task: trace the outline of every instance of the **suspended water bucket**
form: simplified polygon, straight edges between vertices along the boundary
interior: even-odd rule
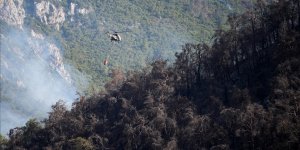
[[[106,59],[103,61],[104,66],[105,65],[109,64],[108,63],[108,58],[104,58]]]

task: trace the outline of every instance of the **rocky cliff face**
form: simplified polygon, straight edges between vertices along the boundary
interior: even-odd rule
[[[68,71],[66,71],[62,56],[61,51],[59,47],[53,43],[47,41],[47,40],[42,34],[38,33],[33,30],[31,32],[27,32],[20,30],[17,31],[13,30],[7,35],[1,34],[1,74],[1,79],[12,80],[16,81],[21,83],[23,79],[18,76],[18,74],[28,73],[23,69],[22,65],[29,63],[29,64],[33,62],[37,64],[42,64],[44,68],[48,68],[44,71],[50,73],[54,71],[65,81],[71,85],[71,77]],[[13,73],[13,76],[9,75]],[[20,67],[22,69],[17,69]]]
[[[61,77],[71,84],[70,74],[66,70],[64,66],[63,59],[60,48],[56,44],[43,42],[44,45],[39,45],[42,43],[37,43],[34,41],[40,41],[45,40],[43,35],[32,30],[31,29],[31,34],[27,41],[32,50],[36,55],[36,56],[41,58],[45,60],[52,68],[52,69],[57,71]],[[34,6],[32,12],[34,12],[34,17],[38,18],[40,22],[55,28],[57,30],[59,30],[62,23],[66,20],[66,16],[65,9],[61,6],[57,6],[48,1],[42,1],[38,2],[33,2]],[[26,17],[26,13],[24,9],[24,4],[23,0],[0,0],[0,19],[8,24],[16,27],[22,29],[24,25],[24,18]],[[75,12],[78,12],[79,7],[75,9],[76,4],[71,3],[71,13],[68,15],[75,15]],[[20,52],[22,52],[22,47],[12,49],[20,49]],[[2,38],[8,36],[2,34]],[[21,53],[18,53],[14,55],[21,55]],[[11,45],[12,47],[15,45]]]
[[[61,50],[55,44],[51,43],[45,43],[42,45],[38,45],[45,39],[43,35],[32,30],[31,31],[31,36],[28,40],[29,45],[32,49],[35,55],[47,61],[52,68],[52,69],[57,71],[62,78],[69,83],[71,83],[71,79],[70,75],[66,70],[64,66],[63,58],[61,54]]]
[[[36,16],[39,17],[40,21],[46,24],[47,25],[53,25],[58,30],[60,29],[60,25],[65,21],[65,17],[66,15],[63,7],[59,6],[56,6],[48,1],[42,1],[39,3],[35,3],[35,8]]]
[[[0,19],[5,21],[6,22],[10,25],[14,25],[20,27],[23,25],[25,16],[25,12],[23,6],[22,8],[23,2],[23,0],[1,0],[0,3]]]
[[[66,8],[50,1],[34,1],[33,4],[33,9],[35,9],[30,11],[34,12],[34,14],[39,20],[41,22],[44,24],[48,25],[55,28],[56,30],[60,30],[61,25],[66,21],[67,21],[68,16],[70,16],[70,21],[74,21],[73,16],[80,14],[81,15],[86,15],[94,11],[91,7],[87,8],[82,8],[80,7],[75,3],[70,2],[70,4],[68,4],[69,8]],[[25,5],[23,0],[1,0],[0,3],[0,19],[11,25],[18,26],[16,27],[22,28],[22,27],[24,23],[24,19],[26,16],[26,12],[24,9],[24,5]]]
[[[26,17],[30,17],[56,30],[60,30],[61,25],[66,19],[65,9],[61,6],[55,5],[48,1],[40,1],[32,2],[32,8],[30,12],[26,12],[25,5],[23,0],[0,0],[0,12],[1,30],[0,34],[1,38],[0,58],[1,62],[0,67],[1,68],[0,77],[1,92],[0,103],[1,124],[0,133],[4,135],[12,128],[18,125],[23,125],[27,119],[34,117],[34,118],[45,117],[47,113],[55,102],[60,99],[69,102],[75,99],[75,90],[71,81],[71,76],[65,67],[64,61],[61,48],[53,40],[49,40],[46,36],[32,29],[28,26],[24,24]],[[6,27],[9,30],[2,31],[2,25]]]
[[[74,21],[74,16],[76,16],[78,14],[82,15],[86,15],[93,12],[94,11],[91,7],[87,8],[83,8],[77,7],[79,6],[75,3],[72,3],[71,1],[69,10],[68,14],[70,17],[70,21]]]
[[[5,134],[9,132],[7,131],[17,125],[23,125],[27,119],[34,117],[35,118],[45,117],[50,110],[51,106],[58,100],[61,99],[69,103],[73,101],[75,97],[75,88],[72,86],[70,73],[65,68],[60,48],[55,43],[51,42],[43,35],[32,30],[28,32],[24,29],[13,29],[6,34],[1,34],[1,53],[0,57],[1,63],[0,81],[1,89],[0,105],[1,109],[1,124],[0,133]],[[14,120],[10,118],[15,117]]]

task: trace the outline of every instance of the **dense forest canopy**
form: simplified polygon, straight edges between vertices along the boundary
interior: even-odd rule
[[[216,28],[224,28],[229,26],[224,24],[229,13],[240,12],[242,8],[249,9],[250,2],[246,0],[163,0],[156,1],[150,0],[139,1],[135,0],[87,0],[83,1],[77,0],[1,0],[0,4],[1,64],[0,81],[2,114],[0,134],[7,134],[10,128],[17,126],[23,126],[30,117],[40,119],[46,117],[51,105],[55,104],[58,99],[62,99],[69,105],[73,102],[78,93],[89,96],[100,91],[105,91],[104,85],[111,80],[112,71],[119,68],[125,72],[142,69],[154,60],[162,58],[174,62],[175,58],[174,53],[181,51],[181,46],[188,42],[209,41]],[[113,33],[118,31],[122,38],[122,42],[112,43],[106,33]],[[50,79],[56,82],[49,82]]]
[[[76,4],[75,8],[85,8],[93,12],[85,15],[79,14],[72,16],[67,16],[65,21],[61,26],[59,31],[52,27],[41,23],[37,20],[33,11],[35,1],[29,0],[24,0],[25,9],[28,13],[24,21],[25,26],[33,29],[39,33],[43,33],[48,36],[59,42],[63,49],[65,63],[70,64],[83,73],[87,74],[86,78],[89,83],[87,90],[77,85],[79,92],[89,95],[95,91],[100,92],[103,88],[104,84],[111,79],[109,75],[111,68],[120,68],[126,71],[135,70],[145,67],[150,62],[158,58],[168,59],[174,61],[174,53],[180,51],[181,45],[187,42],[194,42],[205,41],[209,42],[216,28],[226,28],[225,22],[228,14],[236,12],[240,12],[251,8],[251,2],[244,0],[164,0],[157,1],[149,0],[144,0],[141,2],[137,0],[118,0],[112,1],[104,0],[100,1],[92,0],[83,1],[77,0],[53,0],[52,3],[57,6],[63,6],[68,12],[71,4]],[[120,33],[123,38],[122,42],[115,44],[110,43],[105,33],[116,31],[131,31],[124,33]],[[102,61],[109,55],[109,67],[102,65]],[[73,75],[74,81],[79,80]]]
[[[68,110],[62,101],[57,102],[52,108],[48,118],[41,122],[32,119],[27,122],[26,126],[12,129],[9,135],[9,139],[0,138],[2,148],[13,149],[148,149],[286,149],[300,149],[300,139],[300,46],[300,6],[298,0],[281,0],[268,5],[263,1],[259,1],[252,9],[240,15],[232,14],[228,17],[229,30],[216,30],[212,45],[204,43],[194,44],[188,43],[184,45],[181,52],[176,53],[175,63],[169,66],[165,60],[157,60],[141,71],[130,72],[125,74],[119,69],[113,70],[111,74],[112,80],[105,85],[107,93],[96,93],[90,97],[81,96],[73,105],[72,109]]]

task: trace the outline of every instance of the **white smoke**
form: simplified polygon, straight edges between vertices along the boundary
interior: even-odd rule
[[[46,37],[40,38],[34,37],[28,32],[23,30],[14,29],[4,34],[1,33],[1,65],[0,80],[1,86],[0,109],[0,133],[4,135],[8,133],[9,129],[19,126],[23,126],[29,118],[35,118],[41,119],[47,117],[47,113],[51,111],[51,105],[55,104],[58,100],[63,100],[70,106],[73,101],[76,97],[76,89],[68,79],[71,70],[66,71],[61,57],[58,51],[53,52],[53,45],[58,45],[53,42],[49,42]],[[80,78],[84,79],[81,73]],[[75,75],[78,76],[78,70]]]

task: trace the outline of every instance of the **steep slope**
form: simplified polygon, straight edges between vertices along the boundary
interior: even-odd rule
[[[71,101],[76,91],[87,95],[104,90],[104,86],[111,78],[112,70],[118,68],[124,71],[135,70],[144,67],[151,61],[163,58],[168,59],[172,62],[175,58],[173,54],[181,49],[182,45],[187,42],[209,41],[215,29],[223,27],[227,14],[234,12],[240,8],[247,7],[245,1],[226,1],[212,0],[206,1],[202,0],[198,1],[193,0],[177,1],[168,0],[156,1],[145,0],[141,2],[136,0],[103,1],[55,0],[51,1],[43,0],[1,0],[0,5],[1,45],[1,103],[3,107],[2,111],[25,115],[21,118],[33,116],[39,118],[46,115],[50,105],[59,99]],[[128,31],[121,34],[123,40],[118,43],[111,43],[105,33],[115,31]],[[1,118],[1,122],[8,122],[10,114],[6,114]],[[1,133],[7,132],[9,127],[1,123]],[[106,66],[102,63],[107,56],[110,63]],[[24,120],[19,122],[24,123]]]
[[[29,120],[25,126],[17,128],[11,130],[8,141],[2,138],[3,148],[14,149],[119,149],[209,149],[213,150],[242,149],[300,149],[300,144],[300,100],[300,50],[300,5],[299,1],[290,0],[277,2],[268,6],[261,5],[259,9],[239,15],[232,15],[229,20],[232,26],[227,31],[223,30],[218,31],[211,46],[205,43],[195,44],[187,43],[179,54],[177,52],[175,62],[172,66],[168,66],[167,61],[158,60],[142,71],[129,74],[126,79],[120,70],[113,70],[113,80],[106,85],[108,93],[98,93],[88,98],[81,96],[74,104],[71,110],[67,110],[65,105],[61,100],[52,106],[52,111],[49,116],[42,124],[35,120]]]
[[[55,44],[48,42],[46,38],[36,33],[32,30],[29,32],[11,28],[7,33],[1,33],[1,70],[0,74],[1,78],[0,82],[1,86],[1,133],[7,133],[9,129],[13,127],[17,124],[19,125],[24,124],[26,120],[34,116],[40,118],[45,117],[51,106],[59,99],[63,99],[71,103],[75,96],[75,89],[72,84],[69,72],[65,69],[60,50]]]
[[[128,0],[122,1],[88,1],[84,2],[80,1],[35,1],[24,1],[24,8],[27,14],[24,20],[24,26],[28,26],[39,32],[55,38],[61,42],[64,49],[64,57],[66,61],[72,64],[80,70],[90,75],[93,81],[88,93],[91,93],[92,88],[99,92],[98,87],[103,87],[104,83],[110,79],[108,76],[111,68],[121,68],[127,71],[138,69],[145,66],[149,61],[161,58],[174,60],[173,53],[180,50],[182,45],[188,41],[198,42],[203,40],[208,41],[216,28],[222,27],[225,22],[227,14],[239,10],[230,7],[238,8],[247,7],[240,4],[249,4],[244,1],[220,1],[216,0],[204,1],[196,1],[192,0],[184,1],[141,1]],[[105,32],[128,31],[121,34],[123,41],[119,43],[111,43]],[[102,63],[105,57],[109,57],[109,65],[105,67]]]

